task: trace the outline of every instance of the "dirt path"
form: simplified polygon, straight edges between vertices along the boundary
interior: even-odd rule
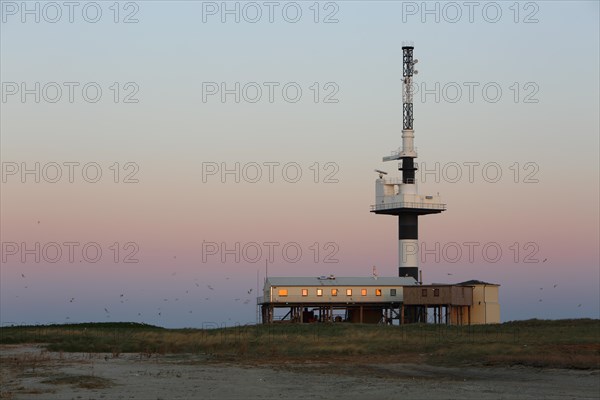
[[[176,355],[147,358],[138,354],[127,354],[114,358],[111,354],[49,353],[36,346],[0,346],[1,399],[144,399],[289,399],[311,398],[320,399],[390,399],[395,398],[436,400],[452,398],[475,399],[600,399],[600,371],[542,370],[527,368],[453,368],[437,367],[421,364],[378,363],[303,363],[299,362],[255,365],[220,364],[210,363],[201,356]]]

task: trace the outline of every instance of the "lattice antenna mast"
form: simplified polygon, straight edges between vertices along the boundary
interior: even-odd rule
[[[417,61],[413,61],[413,54],[414,46],[403,46],[403,123],[403,130],[413,130],[413,83],[412,79],[414,72],[414,65]]]

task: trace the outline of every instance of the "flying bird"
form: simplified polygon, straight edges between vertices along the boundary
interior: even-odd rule
[[[559,285],[556,284],[555,283],[553,287],[555,288]]]
[[[25,278],[25,275],[23,274],[21,274],[22,278]]]
[[[253,290],[253,289],[252,288],[246,293],[251,294]]]
[[[210,290],[214,290],[214,289],[211,285],[207,285],[207,286]]]
[[[109,309],[108,311],[107,308],[104,308],[104,311],[107,313],[109,313]]]

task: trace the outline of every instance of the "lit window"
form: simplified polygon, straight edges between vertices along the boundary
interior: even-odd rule
[[[352,289],[346,289],[346,295],[348,296],[352,296]]]
[[[323,294],[323,290],[319,288],[318,290],[317,288],[317,296],[322,296]]]
[[[434,297],[439,297],[439,289],[434,289]]]
[[[422,289],[422,297],[427,297],[427,289]]]
[[[331,289],[331,295],[333,296],[337,296],[338,294],[338,289]]]
[[[308,289],[302,289],[302,296],[306,297],[307,295],[308,297]]]
[[[396,289],[390,289],[390,296],[396,296]]]
[[[362,296],[366,296],[367,294],[367,289],[361,289],[361,294]]]
[[[286,289],[279,289],[278,294],[279,296],[284,297],[288,296],[288,290]]]
[[[376,289],[375,292],[376,292],[376,296],[381,296],[382,294],[382,290],[380,289]]]

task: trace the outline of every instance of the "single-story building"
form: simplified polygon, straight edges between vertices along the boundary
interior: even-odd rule
[[[284,322],[297,322],[330,321],[339,320],[362,323],[371,323],[388,322],[398,317],[405,287],[417,285],[416,279],[409,277],[336,277],[331,275],[318,277],[268,277],[265,282],[263,296],[258,299],[263,323]],[[285,308],[290,310],[280,319],[275,318],[275,309]],[[344,314],[334,318],[334,311]]]
[[[318,277],[268,277],[265,282],[263,296],[257,298],[263,323],[288,322],[302,323],[342,321],[360,323],[391,323],[396,319],[399,323],[428,322],[458,325],[500,323],[500,309],[498,301],[498,293],[499,285],[476,280],[472,280],[456,284],[441,284],[421,285],[412,277],[337,277],[330,275]],[[276,310],[282,310],[287,313],[276,317]]]

